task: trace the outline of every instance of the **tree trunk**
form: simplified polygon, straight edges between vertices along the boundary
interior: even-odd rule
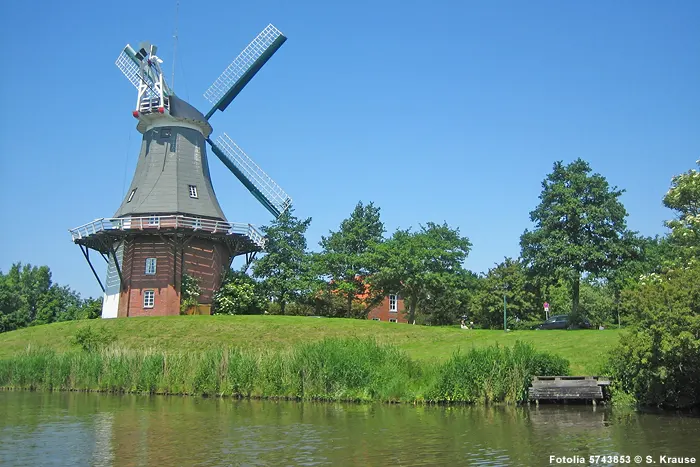
[[[417,302],[417,298],[413,297],[411,297],[409,301],[409,316],[408,320],[409,324],[413,324],[415,320],[415,313]]]
[[[348,296],[348,301],[347,306],[348,304],[347,313],[347,318],[352,318],[352,304],[354,296],[352,293],[349,293]]]
[[[280,300],[280,314],[283,315],[285,314],[286,301],[282,300]]]
[[[581,276],[577,275],[572,284],[572,309],[571,314],[575,316],[577,315],[579,306],[580,288],[580,277]]]

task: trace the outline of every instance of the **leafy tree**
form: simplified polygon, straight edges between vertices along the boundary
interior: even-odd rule
[[[347,316],[351,316],[353,312],[353,304],[360,296],[365,302],[373,303],[381,298],[381,294],[377,289],[367,287],[367,278],[375,274],[378,268],[375,262],[373,253],[376,247],[383,242],[384,226],[380,218],[380,209],[371,202],[366,205],[359,201],[349,218],[343,220],[337,232],[330,232],[327,237],[322,237],[320,244],[322,252],[314,256],[314,265],[316,273],[320,276],[329,280],[332,291],[341,295],[345,299]]]
[[[30,264],[14,263],[6,274],[0,273],[0,332],[9,331],[27,326],[44,324],[75,319],[83,319],[87,317],[89,308],[94,306],[92,299],[83,300],[78,293],[65,286],[61,286],[52,282],[50,269],[46,266],[37,267]]]
[[[635,324],[629,334],[622,336],[620,346],[612,355],[610,365],[612,374],[624,390],[633,394],[639,403],[646,405],[661,405],[681,408],[700,405],[700,306],[700,262],[694,262],[688,266],[670,270],[660,274],[652,273],[642,278],[639,287],[623,291],[623,306],[629,314],[633,315]]]
[[[236,315],[243,314],[260,314],[264,313],[267,302],[259,289],[259,285],[249,276],[242,272],[230,271],[219,290],[214,294],[215,313],[220,314]]]
[[[629,317],[622,313],[621,304],[621,293],[625,290],[637,287],[641,276],[648,274],[661,272],[664,266],[671,263],[672,258],[671,247],[667,238],[655,237],[630,236],[630,243],[632,255],[615,270],[608,274],[607,281],[607,288],[613,299],[612,308],[615,314],[614,320],[619,324],[627,323]]]
[[[572,315],[579,314],[580,282],[583,276],[589,274],[595,277],[604,277],[616,270],[631,253],[631,235],[626,226],[626,211],[619,198],[624,191],[610,186],[604,177],[599,174],[592,174],[589,164],[580,158],[566,166],[560,161],[554,164],[553,172],[543,181],[539,205],[529,215],[535,226],[533,231],[526,230],[521,237],[522,258],[539,275],[563,278],[571,284]]]
[[[100,318],[102,309],[103,299],[101,298],[88,298],[82,300],[79,310],[78,309],[76,315],[65,314],[64,319],[58,319],[62,321],[68,320],[83,319],[93,319]]]
[[[503,310],[504,294],[506,299],[508,314],[524,321],[531,321],[539,318],[539,304],[537,300],[535,285],[529,280],[524,263],[519,259],[514,259],[506,257],[503,262],[490,269],[480,284],[480,288],[476,293],[471,305],[472,316],[477,324],[483,327],[496,328],[503,328]]]
[[[417,305],[417,319],[422,318],[423,323],[433,325],[449,325],[454,324],[460,320],[462,316],[468,315],[470,310],[470,304],[476,291],[479,287],[480,279],[475,273],[467,270],[446,276],[444,283],[440,281],[429,283],[424,297],[420,299]]]
[[[598,281],[585,281],[581,283],[580,296],[580,304],[581,314],[587,316],[593,326],[597,326],[611,324],[617,322],[615,300],[613,290],[606,283]]]
[[[677,212],[677,218],[666,222],[667,226],[671,229],[670,242],[675,247],[675,251],[680,260],[687,261],[693,258],[700,258],[700,171],[691,169],[686,173],[673,177],[671,187],[663,199],[664,206]],[[696,162],[700,168],[700,159]]]
[[[305,234],[311,222],[311,218],[301,221],[293,215],[293,208],[291,207],[278,218],[273,221],[271,225],[261,228],[267,239],[264,256],[253,263],[253,276],[264,280],[263,286],[267,293],[280,305],[280,314],[285,314],[286,303],[292,301],[309,288],[309,266]]]
[[[472,247],[469,239],[460,235],[459,229],[452,229],[446,224],[440,225],[430,222],[425,226],[421,226],[419,231],[413,232],[409,229],[396,231],[392,238],[377,247],[375,257],[375,264],[379,265],[379,269],[375,275],[370,278],[374,290],[380,290],[384,293],[396,293],[408,300],[408,322],[414,322],[417,305],[420,300],[425,299],[430,290],[446,290],[456,276],[464,272],[462,265]]]

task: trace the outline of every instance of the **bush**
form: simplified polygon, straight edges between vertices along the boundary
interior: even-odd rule
[[[525,321],[523,320],[517,321],[514,319],[508,318],[508,328],[512,330],[533,330],[545,320]]]
[[[268,304],[260,290],[260,286],[251,278],[247,274],[240,272],[229,272],[226,278],[218,291],[214,294],[215,314],[222,314],[234,315],[245,314],[263,314]]]
[[[654,274],[645,278],[636,289],[623,292],[622,303],[624,308],[634,319],[634,325],[630,332],[622,336],[617,350],[613,352],[607,368],[618,382],[620,390],[629,393],[642,405],[664,406],[678,408],[686,408],[700,405],[700,315],[700,262],[659,275]]]
[[[110,345],[116,340],[116,336],[110,331],[104,328],[96,329],[91,326],[85,326],[79,328],[71,340],[71,344],[81,347],[82,350],[88,352],[93,352],[98,351]]]

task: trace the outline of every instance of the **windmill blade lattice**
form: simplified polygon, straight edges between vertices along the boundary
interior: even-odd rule
[[[217,109],[223,111],[268,60],[281,46],[287,39],[274,25],[269,24],[233,61],[215,81],[204,94],[204,97],[215,106],[207,113],[206,118],[210,118]]]
[[[138,89],[141,83],[140,69],[139,62],[134,51],[128,44],[116,59],[115,64],[128,80]],[[147,97],[157,97],[153,74],[147,67],[146,72],[146,79],[148,86]]]
[[[218,137],[215,144],[209,140],[213,151],[222,161],[246,187],[275,217],[279,217],[291,205],[292,200],[281,187],[254,162],[225,132]]]

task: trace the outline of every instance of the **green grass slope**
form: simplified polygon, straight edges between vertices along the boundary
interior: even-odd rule
[[[570,360],[572,374],[598,374],[602,363],[618,342],[619,330],[541,331],[514,331],[507,333],[494,330],[463,330],[457,327],[437,327],[419,326],[363,320],[277,316],[174,316],[66,322],[27,328],[11,332],[0,334],[0,360],[24,350],[29,346],[50,348],[60,352],[71,350],[71,338],[79,327],[88,326],[109,329],[116,337],[116,345],[132,349],[151,348],[167,351],[179,350],[192,351],[222,347],[237,347],[253,349],[282,349],[299,342],[320,340],[326,337],[374,337],[379,343],[393,343],[417,360],[446,360],[456,351],[496,344],[511,346],[518,340],[531,343],[538,350],[559,355]]]

